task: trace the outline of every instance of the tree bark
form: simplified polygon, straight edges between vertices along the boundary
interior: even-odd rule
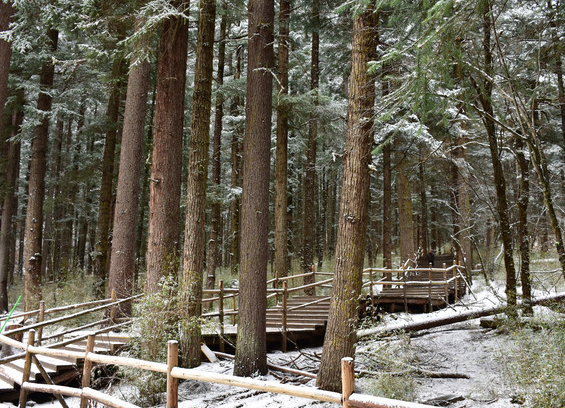
[[[115,152],[118,128],[123,71],[125,66],[123,56],[118,55],[114,58],[112,70],[112,82],[106,114],[107,119],[105,139],[102,168],[102,175],[100,187],[100,191],[97,226],[96,225],[95,253],[93,260],[95,282],[94,289],[94,293],[97,298],[103,298],[105,295],[105,289],[107,277],[107,264],[109,252],[109,240],[113,187]]]
[[[414,227],[412,209],[411,187],[408,175],[409,173],[409,167],[406,159],[402,159],[401,163],[397,164],[397,174],[396,178],[398,202],[399,220],[399,231],[400,249],[401,263],[405,263],[408,259],[415,260],[414,233]]]
[[[289,34],[290,0],[280,0],[279,25],[278,66],[278,95],[276,141],[276,164],[275,195],[275,258],[274,265],[276,277],[282,277],[287,276],[288,272],[288,171],[288,115],[289,107],[285,98],[288,94]]]
[[[178,269],[181,177],[182,169],[182,146],[188,36],[188,22],[182,17],[176,16],[170,18],[163,23],[161,31],[161,40],[159,52],[158,75],[154,138],[151,171],[146,283],[146,291],[152,293],[159,291],[159,279],[165,275],[175,275]],[[183,0],[174,0],[171,4],[181,12],[188,12],[190,2]]]
[[[383,148],[383,227],[382,231],[383,253],[383,267],[385,268],[392,269],[392,203],[391,205],[392,191],[391,164],[391,144],[387,142]]]
[[[248,50],[246,121],[244,143],[243,186],[241,218],[241,255],[239,320],[234,374],[238,376],[249,376],[257,372],[263,374],[267,373],[266,350],[266,283],[268,256],[270,152],[271,115],[272,107],[272,77],[269,71],[272,67],[274,58],[273,51],[274,0],[250,0],[248,4],[248,32],[249,52]]]
[[[239,271],[240,255],[240,208],[241,200],[238,191],[241,186],[241,149],[240,136],[241,130],[237,123],[232,134],[231,149],[231,188],[235,193],[230,205],[230,236],[231,240],[230,251],[230,267],[232,275],[237,275]],[[241,78],[243,46],[239,46],[236,51],[234,73],[234,81]],[[235,96],[230,111],[232,116],[238,116],[241,102],[239,97]]]
[[[222,211],[221,201],[220,197],[214,197],[212,204],[211,213],[210,238],[208,247],[206,288],[211,289],[215,288],[216,276],[216,270],[220,263],[220,258],[219,248],[222,226],[221,209]],[[215,187],[219,190],[221,183],[221,151],[222,143],[221,139],[223,126],[223,112],[224,96],[221,90],[216,94],[215,115],[213,142],[212,167],[212,181]],[[226,4],[225,1],[222,6],[223,10],[220,26],[220,39],[218,47],[218,64],[217,77],[216,81],[219,87],[223,86],[223,82],[225,63],[225,53],[227,34],[227,27]]]
[[[513,256],[512,233],[508,216],[508,206],[506,194],[506,183],[502,166],[496,132],[496,125],[493,119],[495,117],[492,102],[493,85],[490,81],[493,71],[492,64],[491,33],[490,6],[488,1],[483,1],[481,5],[482,7],[483,29],[483,45],[484,69],[488,78],[483,81],[482,86],[475,85],[480,103],[484,112],[483,117],[483,121],[486,129],[493,168],[496,195],[497,197],[497,211],[499,219],[500,231],[504,249],[503,254],[506,272],[506,292],[508,308],[508,312],[512,315],[516,313],[515,309],[516,305],[516,274]]]
[[[206,196],[208,173],[210,136],[209,132],[210,124],[211,99],[213,64],[213,52],[216,5],[216,0],[201,0],[199,4],[199,18],[194,83],[193,104],[187,178],[187,201],[184,239],[182,289],[183,309],[186,314],[182,329],[182,359],[184,366],[193,367],[200,365],[200,327],[197,321],[201,315],[201,308],[205,253]]]
[[[532,293],[530,271],[530,241],[528,227],[528,208],[530,191],[529,176],[530,164],[524,153],[525,147],[524,140],[518,136],[515,140],[515,149],[518,171],[518,179],[520,183],[519,198],[517,203],[518,209],[518,238],[521,262],[520,269],[520,276],[522,288],[522,308],[525,315],[533,315],[532,302]]]
[[[37,309],[41,298],[41,261],[42,255],[43,204],[45,192],[46,157],[49,127],[49,115],[52,104],[52,97],[49,92],[53,85],[54,77],[54,65],[50,58],[43,63],[40,76],[40,85],[42,89],[38,97],[37,109],[42,116],[40,124],[35,128],[34,137],[32,141],[28,193],[28,198],[25,228],[24,261],[25,277],[25,311]],[[57,48],[58,31],[50,27],[47,31],[48,47],[53,54]]]
[[[115,208],[113,224],[113,237],[110,261],[108,285],[108,298],[114,290],[118,299],[130,297],[133,292],[133,274],[135,267],[135,248],[136,240],[135,227],[137,223],[137,217],[139,201],[140,177],[142,162],[142,151],[150,69],[150,62],[145,59],[139,60],[134,56],[130,63],[130,70],[128,80],[120,156]],[[131,316],[131,303],[126,303],[120,307],[120,315]],[[142,52],[147,43],[142,40],[135,45],[135,51]],[[135,24],[140,27],[143,22],[139,21]]]
[[[328,324],[324,342],[322,358],[317,382],[317,386],[323,389],[340,392],[341,388],[340,362],[342,358],[354,356],[356,337],[357,311],[362,282],[362,277],[368,212],[369,168],[373,140],[372,121],[374,113],[375,85],[375,77],[367,72],[368,62],[375,56],[376,50],[375,36],[376,22],[374,11],[372,6],[354,18],[352,46],[352,67],[349,84],[348,125],[344,158],[344,171],[340,204],[339,225],[335,258],[335,269]]]
[[[311,78],[310,89],[313,93],[314,97],[313,110],[310,114],[309,119],[308,139],[304,178],[303,229],[302,262],[303,272],[308,273],[311,269],[313,264],[316,226],[315,211],[315,202],[317,194],[316,183],[316,167],[318,124],[318,119],[316,110],[318,103],[319,67],[319,28],[320,24],[319,11],[319,0],[313,0],[311,12],[312,41],[311,58]],[[303,278],[305,285],[312,283],[314,278],[311,274]],[[308,294],[313,294],[313,289],[309,289],[304,292]]]
[[[3,200],[2,212],[0,224],[0,312],[8,312],[8,293],[7,289],[10,266],[10,252],[13,252],[13,240],[12,235],[15,231],[14,225],[12,221],[17,212],[16,199],[15,194],[20,165],[20,158],[21,146],[19,142],[11,140],[8,144],[8,160],[6,164],[6,172],[7,190]],[[18,134],[23,120],[23,113],[19,106],[12,116],[12,137]]]
[[[0,42],[0,136],[3,132],[3,112],[7,96],[9,72],[12,51],[10,43],[2,39]],[[9,30],[9,25],[13,20],[14,9],[11,1],[7,2],[0,2],[0,32]]]

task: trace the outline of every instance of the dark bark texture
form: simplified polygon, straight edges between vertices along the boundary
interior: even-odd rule
[[[241,218],[241,250],[240,293],[238,337],[234,367],[234,374],[240,376],[249,376],[258,372],[264,375],[267,371],[266,348],[266,288],[267,266],[269,254],[268,243],[269,219],[270,139],[271,134],[272,88],[272,77],[269,71],[272,67],[274,58],[273,49],[274,0],[250,0],[248,4],[248,29],[249,49],[248,54],[246,120],[244,143],[243,186]]]
[[[339,223],[335,257],[335,269],[329,316],[322,357],[317,383],[320,388],[339,392],[341,388],[340,360],[344,357],[353,357],[355,353],[357,322],[357,311],[362,282],[367,220],[370,176],[368,167],[371,159],[371,148],[373,141],[372,120],[374,113],[375,89],[375,77],[367,72],[368,62],[374,57],[376,49],[375,39],[376,21],[374,10],[370,8],[354,18],[352,46],[352,67],[349,84],[348,125],[344,157],[344,171],[339,216]]]
[[[159,56],[157,92],[151,172],[146,283],[146,291],[155,292],[159,290],[159,281],[162,275],[176,274],[179,262],[179,238],[181,177],[182,169],[182,147],[188,36],[188,22],[179,16],[170,18],[162,24]],[[188,1],[177,0],[172,3],[178,10],[187,13],[189,6]]]

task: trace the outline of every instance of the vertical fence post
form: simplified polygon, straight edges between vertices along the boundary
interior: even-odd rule
[[[433,311],[432,298],[432,273],[431,269],[428,269],[428,312],[432,312]]]
[[[454,287],[455,297],[455,302],[459,301],[458,300],[458,270],[457,268],[453,268]]]
[[[354,359],[350,357],[346,357],[341,359],[342,383],[342,403],[344,408],[350,408],[349,397],[354,393],[355,389]]]
[[[449,304],[449,295],[447,277],[447,272],[445,268],[443,271],[444,288],[444,292],[445,300],[446,304]]]
[[[315,264],[312,264],[311,268],[312,274],[312,280],[314,284],[316,281],[316,268]],[[317,293],[316,287],[315,285],[312,289],[312,295],[315,296],[316,296],[316,291]]]
[[[232,316],[232,325],[235,326],[236,324],[236,315],[237,305],[236,298],[236,294],[235,292],[232,296],[232,306],[234,314],[233,312]]]
[[[283,282],[282,305],[282,313],[281,317],[282,331],[282,342],[281,347],[283,352],[287,352],[287,311],[288,303],[287,305],[288,295],[288,286],[287,281]]]
[[[167,361],[167,389],[166,408],[178,408],[178,380],[172,376],[172,369],[178,365],[178,342],[174,340],[168,340]]]
[[[39,306],[39,313],[38,322],[43,322],[44,320],[45,308],[45,304],[44,300],[41,300]],[[36,343],[39,347],[41,344],[43,327],[39,327],[37,331],[36,339]]]
[[[220,351],[223,352],[225,351],[224,335],[225,331],[224,324],[224,285],[223,280],[218,281],[219,296],[218,294],[219,300],[218,310],[219,316],[220,332],[219,343]]]
[[[112,324],[115,324],[116,323],[117,311],[117,307],[116,305],[112,305],[110,311],[110,317]],[[117,299],[116,294],[114,289],[112,289],[111,294],[111,303],[116,302]]]
[[[33,346],[35,338],[35,334],[36,334],[35,330],[31,329],[28,333],[28,338],[26,350],[26,357],[23,371],[22,380],[22,385],[29,380],[31,370],[32,358],[32,353],[28,349],[29,346]],[[24,408],[27,402],[27,391],[22,387],[20,390],[19,407]]]
[[[82,381],[81,385],[83,389],[90,386],[91,375],[92,367],[92,363],[89,359],[88,353],[92,353],[94,349],[95,339],[95,334],[88,334],[84,360]],[[87,408],[88,404],[88,398],[84,396],[81,396],[80,408]]]
[[[404,307],[405,313],[408,313],[408,308],[407,289],[407,275],[404,264],[401,264],[401,266],[403,277],[403,289]]]

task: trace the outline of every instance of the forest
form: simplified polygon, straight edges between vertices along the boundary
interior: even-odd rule
[[[326,390],[341,390],[340,358],[355,355],[358,308],[364,267],[397,268],[406,263],[450,253],[468,272],[467,279],[502,280],[508,317],[532,314],[532,262],[540,258],[554,258],[556,271],[565,278],[565,249],[563,241],[565,194],[565,93],[563,74],[565,3],[560,0],[247,0],[1,0],[0,5],[0,310],[7,313],[21,293],[25,310],[36,310],[45,293],[68,282],[85,287],[88,299],[126,298],[139,293],[156,293],[171,285],[180,305],[176,317],[184,367],[200,365],[200,320],[203,290],[216,288],[220,280],[239,286],[240,296],[234,375],[245,376],[266,372],[265,319],[267,279],[325,269],[334,273],[330,312],[317,385]],[[131,306],[119,312],[131,316]]]

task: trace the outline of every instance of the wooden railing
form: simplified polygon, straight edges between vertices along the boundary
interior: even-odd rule
[[[0,335],[0,342],[24,351],[25,363],[20,392],[20,407],[25,407],[29,391],[54,394],[64,408],[68,407],[60,395],[73,396],[81,398],[81,408],[86,408],[89,400],[115,408],[137,408],[135,405],[90,388],[90,375],[93,363],[108,364],[162,373],[167,376],[166,408],[178,408],[178,379],[186,379],[226,385],[305,398],[314,400],[341,404],[345,407],[376,408],[396,407],[401,408],[425,408],[430,406],[387,399],[354,393],[354,372],[352,359],[343,359],[342,369],[343,394],[313,388],[283,384],[277,382],[252,379],[178,367],[178,342],[168,341],[167,364],[125,357],[111,356],[94,353],[95,334],[88,335],[86,352],[61,350],[33,345],[36,332],[32,329],[29,331],[27,345],[4,335]],[[84,359],[82,389],[54,385],[47,374],[46,384],[38,384],[29,382],[32,362],[36,364],[40,371],[45,372],[35,355]]]

